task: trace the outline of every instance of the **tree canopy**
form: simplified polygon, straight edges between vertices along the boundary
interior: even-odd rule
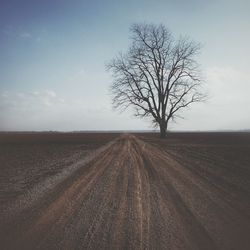
[[[202,81],[198,63],[195,59],[201,48],[200,44],[193,41],[186,37],[175,39],[171,33],[164,25],[142,24],[135,24],[131,26],[131,38],[132,42],[127,52],[118,54],[108,65],[108,69],[111,71],[114,80],[111,86],[111,90],[113,97],[113,103],[114,107],[124,110],[130,106],[134,108],[136,117],[151,117],[154,125],[159,126],[161,133],[161,137],[165,137],[169,121],[173,120],[179,116],[181,110],[193,103],[203,101],[205,96],[202,90]]]

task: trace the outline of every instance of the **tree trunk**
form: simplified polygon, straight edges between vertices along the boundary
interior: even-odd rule
[[[160,128],[160,137],[162,138],[166,138],[166,127],[167,129],[166,123],[164,120],[162,123],[161,121]]]

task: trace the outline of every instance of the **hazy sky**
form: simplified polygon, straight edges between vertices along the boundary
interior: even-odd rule
[[[180,120],[175,124],[171,124],[170,128],[185,130],[250,129],[250,73],[249,69],[250,47],[250,0],[189,0],[141,0],[137,1],[85,0],[0,0],[0,130],[76,130],[151,129],[151,124],[147,121],[142,121],[134,118],[131,112],[121,113],[112,110],[111,103],[111,97],[108,90],[112,80],[110,74],[105,71],[105,64],[119,52],[127,49],[129,45],[129,28],[131,24],[136,22],[161,23],[170,29],[176,37],[180,35],[187,35],[196,41],[203,44],[202,54],[198,58],[202,69],[210,99],[204,104],[195,104],[182,115],[186,118]]]

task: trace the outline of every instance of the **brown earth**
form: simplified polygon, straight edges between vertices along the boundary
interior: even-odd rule
[[[0,249],[250,249],[250,243],[250,133],[173,133],[164,141],[151,134],[128,135],[128,134],[97,135],[77,137],[77,142],[70,136],[64,139],[58,135],[53,142],[49,134],[47,139],[27,139],[28,143],[17,145],[15,137],[5,136],[2,141],[0,157],[2,178],[0,180],[0,217]]]

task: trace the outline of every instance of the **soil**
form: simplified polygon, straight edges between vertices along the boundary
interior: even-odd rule
[[[154,134],[94,134],[74,133],[70,134],[52,133],[8,134],[0,134],[0,162],[1,166],[0,187],[0,249],[7,249],[207,249],[250,249],[250,133],[171,133],[164,141]]]

